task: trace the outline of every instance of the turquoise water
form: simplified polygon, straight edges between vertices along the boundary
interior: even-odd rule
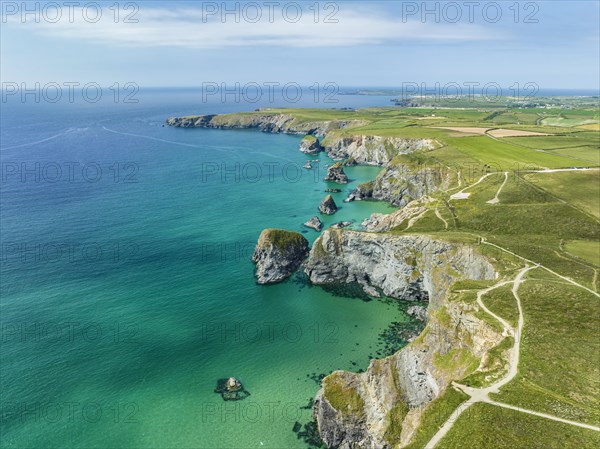
[[[3,167],[1,206],[2,254],[1,283],[2,340],[1,351],[2,448],[301,448],[307,446],[291,431],[295,422],[309,422],[312,412],[305,407],[319,387],[313,377],[339,369],[362,370],[382,346],[378,336],[391,322],[409,320],[395,305],[338,296],[307,284],[302,274],[275,286],[257,286],[250,257],[260,231],[269,226],[301,231],[312,241],[319,234],[300,225],[316,212],[327,185],[319,172],[302,169],[307,157],[298,151],[300,136],[272,135],[254,131],[192,130],[162,127],[167,115],[242,109],[239,105],[196,105],[169,94],[136,106],[110,105],[3,105],[1,154]],[[372,212],[392,211],[387,205],[371,202],[341,202],[356,183],[372,179],[379,170],[373,167],[353,167],[346,170],[353,182],[333,197],[342,208],[335,216],[323,218],[325,224],[354,219],[357,225]],[[213,391],[218,378],[237,376],[252,395],[241,402],[225,402]],[[23,164],[31,171],[22,178]],[[320,165],[331,163],[323,154]]]

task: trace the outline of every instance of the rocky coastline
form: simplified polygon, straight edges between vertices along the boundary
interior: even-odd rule
[[[412,163],[411,153],[435,148],[436,141],[429,139],[365,136],[340,137],[335,131],[359,124],[351,121],[300,122],[291,115],[259,112],[254,114],[210,115],[167,119],[167,125],[179,127],[224,128],[256,128],[264,132],[305,134],[299,150],[311,155],[323,151],[340,162],[328,170],[327,180],[340,183],[348,182],[342,166],[358,164],[382,166],[382,170],[375,180],[361,185],[348,197],[352,200],[383,200],[402,208],[390,215],[375,214],[363,223],[364,232],[345,229],[351,222],[342,222],[323,231],[309,250],[308,243],[301,234],[288,231],[267,229],[261,234],[253,256],[258,283],[265,284],[282,281],[299,269],[303,270],[312,284],[325,286],[339,284],[357,285],[368,296],[394,298],[428,304],[427,308],[416,306],[410,308],[410,314],[427,325],[419,337],[391,356],[372,360],[366,372],[336,371],[325,377],[314,401],[313,411],[318,434],[327,447],[342,449],[388,449],[407,446],[417,430],[427,406],[446,391],[453,380],[461,378],[471,366],[502,340],[502,335],[478,318],[476,306],[450,300],[452,283],[463,280],[494,280],[498,275],[492,264],[472,247],[419,235],[400,235],[388,233],[391,228],[419,211],[418,200],[448,185],[448,178],[437,169]],[[331,214],[338,208],[329,194],[319,206],[320,213]],[[314,217],[303,225],[320,232],[323,225],[318,217]],[[452,362],[442,364],[440,358]]]

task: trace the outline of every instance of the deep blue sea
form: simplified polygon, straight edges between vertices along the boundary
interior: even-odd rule
[[[312,242],[319,234],[300,225],[317,213],[317,206],[325,194],[324,165],[332,162],[322,155],[319,169],[304,170],[305,156],[297,150],[301,136],[273,135],[251,130],[178,129],[162,126],[168,116],[253,110],[261,106],[314,106],[307,101],[296,104],[203,103],[199,92],[175,89],[142,91],[137,104],[76,102],[43,103],[10,101],[1,105],[1,296],[0,390],[2,406],[0,448],[301,448],[307,445],[292,432],[295,422],[306,423],[312,418],[308,402],[318,390],[318,376],[336,369],[364,370],[383,345],[379,336],[392,322],[409,320],[394,304],[346,297],[309,285],[301,274],[275,286],[257,286],[250,257],[262,228],[277,227],[303,232]],[[334,197],[342,209],[324,222],[354,220],[356,226],[373,212],[392,211],[387,205],[374,202],[341,202],[357,183],[376,177],[376,167],[354,167],[346,170],[353,181]],[[214,390],[218,379],[233,376],[239,378],[251,395],[241,402],[225,402]],[[388,97],[340,96],[338,107],[390,105]]]

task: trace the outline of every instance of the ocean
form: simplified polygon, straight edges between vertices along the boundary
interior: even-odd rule
[[[382,300],[367,301],[310,285],[301,272],[276,286],[257,286],[250,257],[261,230],[272,226],[302,232],[312,242],[319,235],[301,224],[318,213],[317,206],[325,195],[324,165],[333,163],[322,153],[318,169],[302,169],[307,157],[297,150],[301,136],[262,133],[255,130],[180,129],[163,126],[168,116],[246,111],[263,106],[313,106],[308,100],[293,105],[203,102],[197,91],[156,89],[140,93],[137,105],[104,99],[97,103],[62,101],[54,104],[10,100],[2,105],[0,153],[2,165],[0,230],[2,234],[0,384],[2,405],[0,447],[5,448],[233,448],[304,448],[308,445],[291,430],[297,422],[303,425],[312,419],[309,401],[317,393],[319,377],[336,369],[365,370],[370,358],[382,355],[384,342],[380,336],[393,322],[412,323],[396,304]],[[373,212],[392,212],[392,207],[376,202],[341,202],[358,183],[375,178],[379,167],[351,167],[346,170],[352,181],[333,197],[341,208],[336,215],[323,218],[326,226],[341,220],[353,221],[355,229]],[[251,395],[240,402],[225,401],[214,390],[219,378],[237,377]],[[343,95],[336,107],[390,106],[389,98]]]

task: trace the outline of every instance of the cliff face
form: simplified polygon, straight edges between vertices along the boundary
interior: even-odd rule
[[[429,297],[428,325],[419,338],[392,356],[372,361],[367,371],[361,374],[338,371],[327,377],[315,400],[314,413],[321,437],[328,446],[343,449],[358,448],[381,449],[402,446],[410,440],[424,407],[446,389],[452,380],[459,379],[478,366],[478,362],[485,352],[499,343],[502,337],[485,322],[476,317],[476,305],[448,301],[449,287],[459,279],[490,280],[497,276],[490,263],[470,247],[433,240],[425,236],[417,236],[361,233],[349,230],[326,230],[313,246],[304,269],[314,284],[325,284],[335,282],[358,282],[368,292],[374,289],[392,297],[410,299],[420,295]],[[348,407],[340,397],[352,398],[353,407]],[[341,389],[351,393],[343,395],[334,394]]]
[[[295,232],[277,229],[266,229],[261,233],[252,258],[253,262],[256,263],[256,275],[258,284],[268,284],[280,282],[290,276],[294,271],[298,269],[308,253],[308,241],[300,234]]]
[[[385,165],[392,161],[395,156],[402,154],[408,154],[421,149],[430,149],[434,148],[434,141],[430,139],[420,139],[393,137],[367,136],[362,136],[358,136],[334,138],[327,139],[324,143],[326,150],[331,157],[335,159],[353,158],[357,163],[372,165]]]
[[[446,174],[438,167],[426,167],[412,166],[392,161],[377,177],[372,183],[371,199],[386,201],[396,206],[403,207],[410,202],[414,200],[419,199],[426,195],[431,194],[444,187],[448,181]]]
[[[273,133],[307,134],[323,136],[328,132],[338,129],[342,129],[363,124],[363,122],[356,120],[346,120],[318,121],[314,122],[304,121],[299,121],[291,115],[286,114],[266,113],[239,113],[241,114],[207,115],[184,117],[174,117],[168,118],[166,122],[168,126],[181,127],[218,128],[229,129],[239,129],[256,128],[262,131]]]

